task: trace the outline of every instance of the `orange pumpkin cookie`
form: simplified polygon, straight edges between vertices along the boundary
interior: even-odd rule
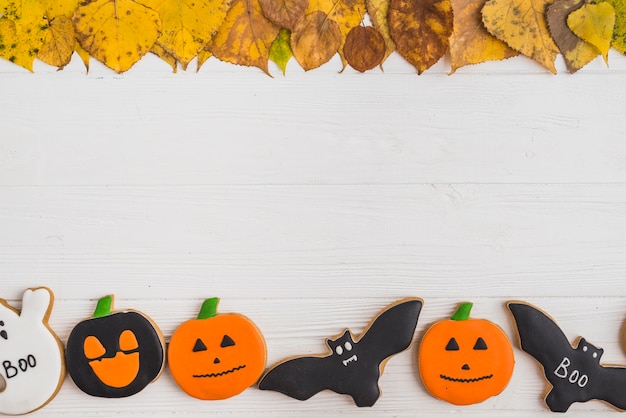
[[[177,384],[190,396],[204,400],[215,400],[224,399],[237,395],[257,382],[265,367],[266,361],[266,347],[264,339],[260,331],[252,321],[243,315],[235,313],[217,314],[218,297],[205,300],[197,318],[185,322],[178,327],[171,338],[168,351],[168,361],[171,372]]]
[[[421,343],[418,355],[419,372],[426,389],[435,397],[456,405],[466,405],[479,403],[502,392],[508,384],[514,368],[514,357],[512,345],[503,330],[492,322],[482,319],[469,319],[472,303],[462,303],[452,318],[436,322],[425,334]]]

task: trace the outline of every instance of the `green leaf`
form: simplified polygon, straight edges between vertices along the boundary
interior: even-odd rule
[[[270,48],[270,52],[269,56],[270,60],[274,62],[278,65],[281,70],[283,74],[285,74],[288,61],[293,57],[293,53],[291,49],[290,44],[291,32],[287,29],[282,28],[279,32],[276,38],[273,42]]]

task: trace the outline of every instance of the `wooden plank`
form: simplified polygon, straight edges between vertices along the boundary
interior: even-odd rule
[[[125,297],[142,298],[149,290],[151,298],[192,298],[206,288],[225,297],[291,297],[298,296],[343,298],[416,294],[426,297],[501,296],[601,296],[626,294],[626,215],[626,184],[593,185],[486,185],[306,186],[50,187],[4,187],[0,189],[0,274],[5,292],[17,292],[27,284],[49,283],[64,299],[70,294],[90,299],[114,290]]]

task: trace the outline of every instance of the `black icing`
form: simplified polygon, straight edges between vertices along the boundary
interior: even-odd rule
[[[537,360],[543,367],[544,373],[552,388],[546,396],[545,401],[552,412],[565,412],[575,402],[585,402],[593,399],[602,400],[622,410],[626,410],[626,368],[601,366],[600,361],[603,351],[581,338],[576,347],[572,347],[563,332],[553,320],[537,308],[524,303],[509,303],[508,306],[514,317],[520,338],[521,348]]]
[[[99,397],[112,398],[128,397],[139,392],[159,376],[164,365],[165,350],[158,332],[147,318],[138,312],[134,311],[116,312],[106,316],[88,319],[77,324],[71,332],[67,342],[66,357],[66,368],[73,381],[81,390],[90,395]],[[136,377],[128,386],[117,388],[106,385],[98,378],[89,364],[90,360],[84,355],[84,342],[87,336],[91,335],[97,337],[106,350],[105,358],[112,358],[120,351],[119,342],[119,337],[124,330],[130,330],[134,333],[139,345],[138,351],[140,366]]]
[[[381,363],[391,356],[407,349],[411,343],[423,302],[417,299],[412,299],[392,306],[376,317],[361,338],[355,341],[348,329],[336,340],[326,340],[332,353],[323,357],[298,357],[279,364],[267,372],[258,385],[260,389],[277,391],[299,400],[306,400],[322,390],[328,389],[340,394],[350,395],[358,407],[373,406],[380,396],[379,382]]]

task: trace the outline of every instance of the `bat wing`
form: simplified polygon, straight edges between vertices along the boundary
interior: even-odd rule
[[[605,401],[606,402],[621,410],[626,410],[626,397],[624,394],[624,389],[626,386],[626,368],[620,367],[601,367],[601,376],[598,380],[599,384],[595,385],[594,398]],[[593,379],[590,375],[589,380]]]
[[[365,332],[358,342],[361,351],[366,349],[368,353],[368,359],[379,363],[391,356],[407,349],[411,344],[423,303],[421,299],[407,299],[393,305],[378,315]]]
[[[330,389],[331,383],[333,377],[332,364],[330,357],[298,357],[286,361],[275,366],[266,373],[259,383],[259,389],[264,390],[273,390],[299,400],[304,400],[308,399],[319,392],[326,389]]]
[[[564,354],[573,351],[572,347],[564,333],[552,319],[540,310],[528,304],[522,303],[511,302],[507,305],[515,320],[520,340],[520,344],[522,349],[533,357],[544,366],[554,364],[559,364]]]

